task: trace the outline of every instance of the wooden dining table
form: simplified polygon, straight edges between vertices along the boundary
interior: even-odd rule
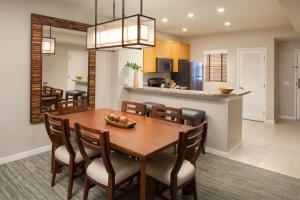
[[[83,125],[91,128],[105,131],[109,131],[111,146],[115,149],[138,158],[140,161],[140,200],[146,199],[146,167],[147,159],[155,155],[178,142],[178,136],[180,131],[186,131],[192,129],[193,127],[185,125],[147,117],[137,115],[108,109],[97,109],[88,111],[62,115],[63,118],[69,119],[70,128],[74,130],[74,123],[78,122]],[[110,125],[106,123],[105,118],[110,114],[116,114],[126,116],[131,120],[135,121],[136,123],[135,127],[131,128],[122,128]]]

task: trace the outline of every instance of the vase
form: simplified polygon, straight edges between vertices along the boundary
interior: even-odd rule
[[[137,87],[135,88],[139,87],[139,76],[138,71],[135,70],[134,73],[133,83],[133,87]]]

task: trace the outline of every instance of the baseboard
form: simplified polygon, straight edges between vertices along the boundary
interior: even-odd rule
[[[5,157],[0,158],[0,165],[11,162],[17,160],[18,160],[34,155],[45,152],[51,150],[51,145],[47,145],[47,146],[40,147],[38,148],[23,152],[12,155]]]
[[[213,148],[207,147],[205,147],[205,152],[213,154],[224,157],[227,157],[225,158],[229,157],[229,153],[228,152],[224,152]]]
[[[291,120],[295,120],[297,119],[293,116],[279,115],[278,114],[278,118],[283,119]]]
[[[264,123],[271,124],[275,124],[277,122],[274,120],[265,120]]]
[[[235,151],[241,147],[242,143],[241,141],[239,142],[233,147],[228,151],[228,156],[231,156]]]

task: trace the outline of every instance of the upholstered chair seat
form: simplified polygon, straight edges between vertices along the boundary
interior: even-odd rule
[[[128,158],[128,156],[116,152],[112,152],[110,156],[111,162],[113,167],[115,171],[115,184],[119,184],[120,183],[129,177],[139,172],[139,166],[140,168],[139,162],[133,159]],[[108,185],[108,181],[109,179],[107,171],[105,168],[104,163],[102,158],[98,158],[98,159],[93,160],[89,166],[88,166],[86,171],[88,176],[99,183],[100,183],[107,186]]]
[[[177,159],[177,156],[171,153],[164,152],[160,154],[159,155],[152,158],[147,163],[147,175],[167,185],[171,185],[171,173],[173,169]],[[191,179],[191,178],[195,176],[195,171],[196,173],[195,167],[190,161],[186,160],[184,160],[181,168],[177,176],[177,185],[180,185]]]
[[[55,150],[55,158],[60,161],[66,164],[69,164],[70,160],[70,155],[65,145],[63,145],[59,147]],[[84,160],[82,155],[79,150],[78,145],[77,145],[75,140],[71,140],[71,144],[75,153],[75,163],[78,163],[83,161]],[[93,157],[97,154],[97,152],[87,148],[85,148],[86,152],[87,152],[88,156]]]

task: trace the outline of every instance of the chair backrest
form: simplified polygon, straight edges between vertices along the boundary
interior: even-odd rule
[[[198,158],[203,151],[204,146],[205,144],[207,133],[207,127],[208,125],[206,121],[199,126],[195,128],[185,132],[180,132],[179,135],[179,142],[177,150],[177,159],[175,164],[171,173],[171,177],[172,181],[176,181],[177,180],[177,176],[182,166],[184,160],[188,160],[189,161],[195,166]]]
[[[44,117],[44,121],[46,130],[49,137],[54,148],[54,150],[62,145],[65,145],[72,158],[75,158],[75,153],[72,145],[70,139],[70,133],[69,120],[54,116],[51,115],[45,112]]]
[[[49,86],[43,86],[43,90],[42,90],[44,95],[48,95],[52,94],[52,92],[53,88]]]
[[[53,88],[52,92],[55,96],[56,94],[61,100],[63,97],[63,91],[65,91],[57,88]]]
[[[182,110],[177,108],[168,107],[162,106],[153,106],[152,109],[152,118],[160,119],[168,121],[176,122],[177,123],[181,123],[182,121]]]
[[[122,101],[122,107],[121,111],[124,112],[136,114],[141,115],[143,115],[141,116],[145,115],[146,109],[146,105],[144,104],[133,102],[126,101]]]
[[[92,160],[91,159],[88,155],[85,149],[86,148],[93,150],[100,154],[107,172],[109,175],[109,184],[113,183],[114,185],[115,177],[115,172],[110,159],[110,145],[109,132],[107,131],[102,131],[90,128],[87,127],[79,124],[80,123],[75,123],[76,140],[79,147],[80,152],[84,158],[86,167],[90,164]]]
[[[77,112],[81,112],[86,111],[88,110],[87,101],[86,99],[82,100],[78,100],[62,101],[58,103],[58,112],[61,114],[68,114]]]

